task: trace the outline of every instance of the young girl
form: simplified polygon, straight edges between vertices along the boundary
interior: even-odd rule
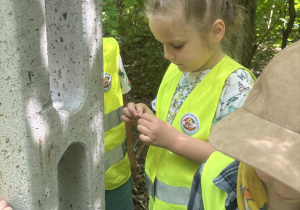
[[[145,164],[146,182],[149,194],[149,209],[186,209],[188,203],[193,176],[201,163],[205,161],[214,150],[208,142],[208,138],[212,127],[220,120],[234,110],[242,105],[254,82],[254,77],[249,71],[225,54],[222,47],[230,40],[232,32],[238,34],[241,13],[240,8],[228,1],[220,0],[148,0],[148,13],[150,29],[157,40],[164,45],[164,57],[172,62],[169,67],[160,86],[157,97],[156,117],[146,105],[130,103],[123,111],[124,115],[122,119],[135,125],[141,133],[140,140],[151,145],[149,148]]]
[[[299,87],[300,81],[299,67],[300,47],[300,40],[277,54],[268,64],[254,86],[243,106],[216,125],[209,138],[210,143],[218,150],[232,157],[232,159],[219,152],[214,152],[198,171],[194,178],[188,210],[209,210],[213,209],[240,210],[248,209],[255,210],[300,210],[300,204],[300,132],[300,112],[299,108],[300,100],[300,91]],[[281,73],[284,68],[284,74]]]

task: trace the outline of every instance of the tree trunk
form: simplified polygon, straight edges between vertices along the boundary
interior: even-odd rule
[[[235,49],[236,59],[243,65],[248,68],[250,68],[251,62],[251,60],[253,56],[252,52],[253,47],[256,42],[255,33],[255,17],[257,2],[257,0],[238,0],[238,3],[246,8],[245,17],[245,21],[243,26],[241,30],[241,36],[239,36],[238,40],[232,40],[233,46],[234,44],[233,49]]]
[[[289,36],[291,32],[295,21],[296,15],[295,8],[295,4],[294,0],[289,0],[289,16],[290,16],[287,26],[287,28],[283,30],[282,43],[281,47],[282,49],[286,47],[287,45],[287,41]]]

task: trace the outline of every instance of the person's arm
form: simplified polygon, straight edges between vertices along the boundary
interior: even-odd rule
[[[132,128],[130,123],[125,122],[126,132],[126,139],[127,151],[130,163],[131,169],[132,178],[135,179],[135,178],[137,174],[137,167],[135,158],[135,154],[133,150],[134,149],[133,144],[134,143],[133,139]],[[126,95],[123,95],[123,101],[124,107],[126,107],[128,103]]]
[[[10,206],[8,202],[2,199],[0,199],[0,210],[13,210]]]

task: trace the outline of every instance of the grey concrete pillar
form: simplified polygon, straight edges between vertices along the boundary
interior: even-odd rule
[[[9,201],[16,210],[55,209],[65,210],[70,209],[104,209],[104,148],[103,139],[104,133],[102,128],[103,106],[101,8],[101,0],[1,0],[0,5],[0,148],[0,196]]]

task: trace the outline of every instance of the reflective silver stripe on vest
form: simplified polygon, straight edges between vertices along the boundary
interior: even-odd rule
[[[145,174],[145,180],[147,189],[153,200],[155,200],[155,197],[163,201],[171,204],[180,205],[188,205],[190,194],[191,189],[190,188],[180,187],[171,186],[164,183],[155,178],[154,184],[153,186],[151,180],[146,173]]]
[[[126,138],[125,140],[122,144],[115,148],[109,151],[105,152],[104,156],[105,158],[105,171],[113,165],[118,162],[124,159],[126,154]]]
[[[148,192],[151,196],[153,200],[155,199],[154,194],[155,196],[154,187],[156,185],[152,185],[152,182],[148,175],[145,173],[144,172],[145,176],[144,181],[145,181],[147,190],[148,190]]]
[[[104,115],[104,132],[105,132],[117,126],[121,123],[122,123],[121,117],[123,114],[122,109],[123,111],[123,106],[122,106],[117,109],[109,113]]]

